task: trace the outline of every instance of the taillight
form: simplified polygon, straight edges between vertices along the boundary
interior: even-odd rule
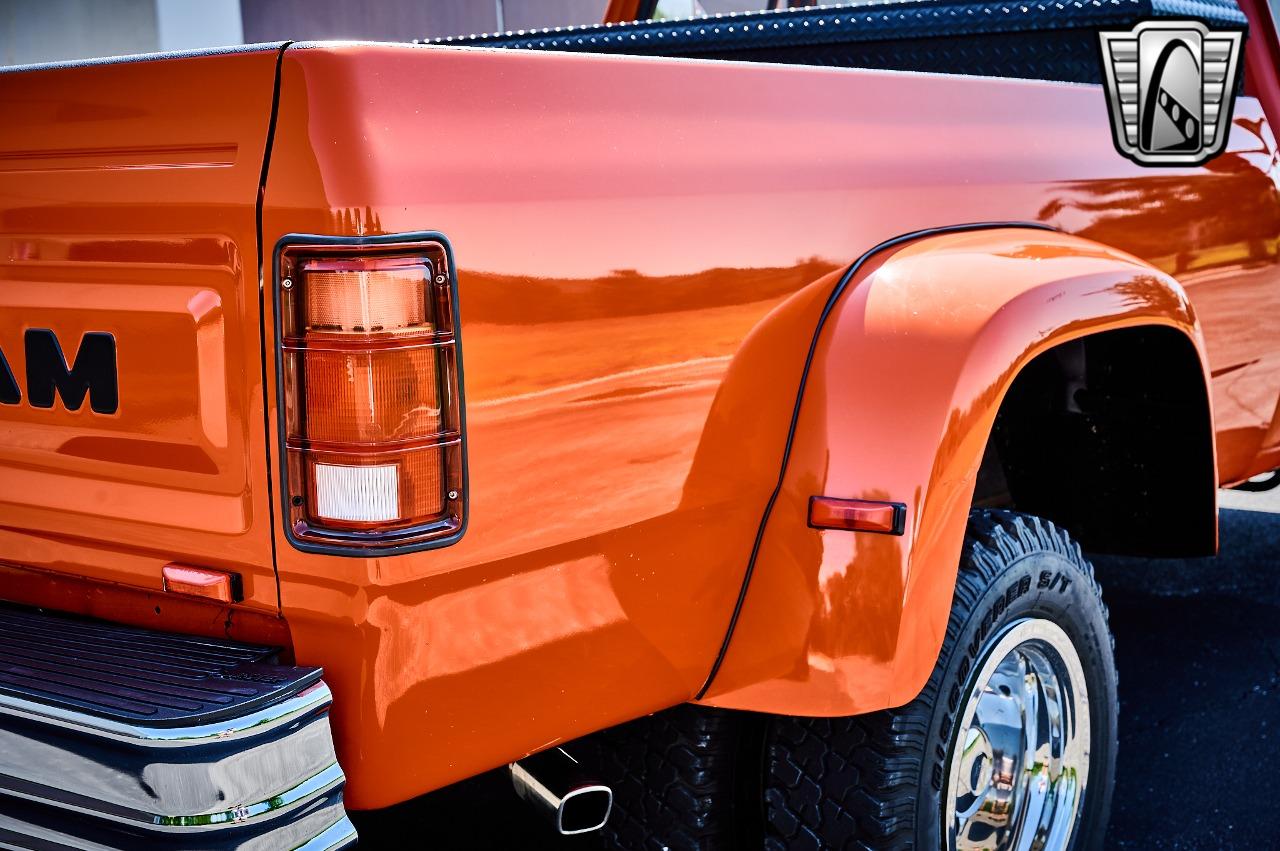
[[[347,242],[309,237],[306,242],[287,241],[278,251],[277,302],[282,436],[285,470],[285,510],[291,539],[301,548],[374,554],[384,550],[443,545],[460,535],[465,517],[465,481],[455,295],[448,251],[439,239],[380,237]]]

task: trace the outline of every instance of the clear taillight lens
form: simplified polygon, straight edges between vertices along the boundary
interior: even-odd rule
[[[371,551],[439,542],[461,531],[465,504],[459,377],[454,301],[448,255],[440,242],[287,246],[280,251],[279,292],[284,451],[287,468],[287,512],[293,540],[305,548],[352,547]]]

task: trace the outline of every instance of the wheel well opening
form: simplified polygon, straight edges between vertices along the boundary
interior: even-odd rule
[[[1071,531],[1086,549],[1098,552],[1153,556],[1211,555],[1217,549],[1216,489],[1212,424],[1203,372],[1193,342],[1181,332],[1161,325],[1106,331],[1057,346],[1034,359],[1016,377],[999,410],[981,465],[974,500],[975,507],[1003,507],[1042,516]]]

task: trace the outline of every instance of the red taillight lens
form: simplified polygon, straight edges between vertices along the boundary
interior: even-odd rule
[[[293,540],[305,548],[355,547],[369,551],[449,540],[461,530],[465,503],[458,358],[449,257],[441,242],[387,241],[380,243],[287,246],[281,249],[279,295],[283,437],[287,472],[287,512]]]

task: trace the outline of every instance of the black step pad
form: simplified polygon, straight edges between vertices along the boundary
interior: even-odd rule
[[[0,693],[112,720],[151,727],[194,726],[246,714],[296,693],[320,679],[321,669],[274,664],[279,648],[120,626],[108,623],[0,605]]]

